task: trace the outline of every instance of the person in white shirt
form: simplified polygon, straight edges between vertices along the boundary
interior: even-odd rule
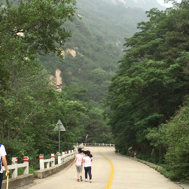
[[[7,156],[4,145],[0,144],[0,189],[1,189],[1,188],[3,177],[2,163],[2,161],[5,168],[7,174],[8,176],[9,172],[7,165],[6,154]]]
[[[76,156],[74,160],[70,165],[71,167],[75,161],[76,163],[77,176],[77,180],[79,183],[79,175],[80,177],[80,181],[82,181],[82,163],[84,156],[82,154],[82,150],[80,147],[78,150],[78,154]]]
[[[89,156],[91,156],[90,151],[88,151],[85,153],[85,157],[83,159],[84,166],[85,172],[85,180],[87,183],[87,175],[89,175],[90,183],[92,183],[92,179],[91,168],[91,164],[92,158]]]

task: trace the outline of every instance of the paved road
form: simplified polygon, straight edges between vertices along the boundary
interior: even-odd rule
[[[112,182],[111,189],[182,189],[179,186],[165,178],[165,177],[153,169],[141,163],[134,161],[131,159],[114,154],[114,148],[110,147],[92,147],[88,149],[92,152],[94,158],[92,164],[92,169],[93,181],[92,183],[86,182],[76,182],[76,170],[74,165],[50,177],[43,179],[35,181],[36,184],[29,189],[60,189],[64,188],[73,189],[82,189],[86,187],[92,189],[110,189],[107,185],[112,168],[110,164],[112,162],[114,169],[113,181]],[[110,162],[103,156],[99,154],[99,151],[110,160]]]

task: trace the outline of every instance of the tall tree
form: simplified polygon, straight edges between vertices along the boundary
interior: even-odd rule
[[[183,103],[184,97],[189,91],[188,90],[189,85],[188,82],[189,78],[183,72],[182,66],[185,66],[185,62],[177,61],[183,51],[189,51],[189,42],[188,24],[189,20],[188,15],[188,3],[187,6],[183,7],[181,5],[174,9],[169,9],[165,11],[160,11],[156,9],[149,10],[146,15],[151,19],[147,22],[138,23],[138,27],[141,31],[136,33],[133,37],[126,39],[125,45],[127,49],[123,59],[120,62],[119,69],[116,74],[112,79],[112,82],[109,87],[109,91],[106,100],[106,104],[110,106],[112,112],[109,116],[116,143],[122,151],[122,152],[127,153],[127,149],[132,146],[139,151],[150,154],[152,147],[150,147],[150,141],[146,139],[146,136],[149,132],[148,128],[152,128],[157,127],[171,117],[182,103]],[[159,156],[162,156],[166,149],[163,146],[159,151]]]

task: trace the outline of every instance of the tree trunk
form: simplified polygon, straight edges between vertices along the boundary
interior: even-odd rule
[[[2,122],[2,139],[4,139],[4,126],[5,128],[4,122]]]
[[[10,138],[10,119],[7,120],[8,128],[8,141]]]

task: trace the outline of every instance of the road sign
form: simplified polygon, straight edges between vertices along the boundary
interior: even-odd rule
[[[59,154],[60,152],[60,131],[66,131],[66,130],[61,121],[59,120],[56,125],[54,129],[54,131],[58,131],[59,133]]]
[[[65,127],[64,126],[60,120],[59,120],[56,125],[54,129],[54,131],[59,131],[59,127],[60,129],[60,131],[66,131]]]

